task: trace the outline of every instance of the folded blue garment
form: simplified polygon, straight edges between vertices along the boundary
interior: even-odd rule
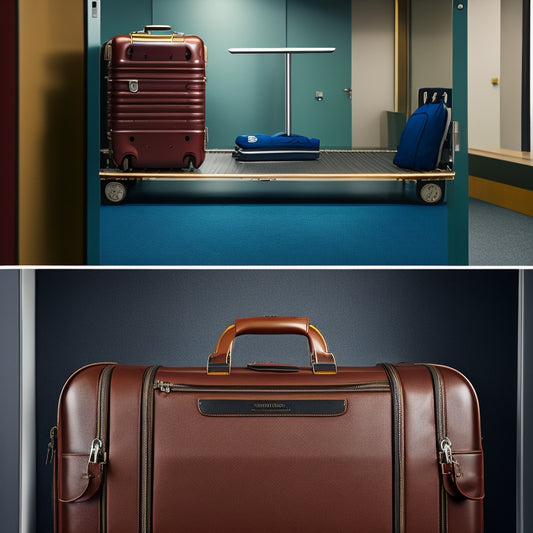
[[[297,135],[293,135],[289,136],[284,133],[278,133],[274,135],[257,134],[253,135],[241,135],[236,138],[236,148],[234,154],[239,160],[248,161],[259,160],[263,161],[278,160],[300,160],[317,159],[319,156],[320,142],[318,139]]]
[[[236,138],[236,143],[238,147],[249,149],[262,149],[267,148],[292,150],[293,149],[300,149],[318,150],[320,146],[320,142],[318,139],[297,135],[288,136],[284,133],[278,133],[274,135],[255,134],[257,135],[241,135]]]

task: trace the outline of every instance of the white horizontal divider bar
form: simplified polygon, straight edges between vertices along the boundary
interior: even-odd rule
[[[291,89],[292,85],[291,74],[291,58],[292,54],[317,53],[331,53],[335,51],[335,47],[298,47],[278,48],[274,47],[272,48],[231,48],[227,50],[232,54],[286,54],[286,60],[285,93],[285,132],[289,137],[292,133],[292,129],[291,110],[292,106],[291,101]]]
[[[285,54],[290,53],[331,53],[337,50],[333,47],[299,47],[279,48],[274,47],[270,48],[231,48],[227,50],[233,54],[245,54],[268,53],[281,53]]]

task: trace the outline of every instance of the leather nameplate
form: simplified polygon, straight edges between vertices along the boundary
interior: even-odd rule
[[[347,407],[347,400],[296,400],[274,399],[243,400],[223,399],[200,399],[198,402],[198,408],[201,414],[207,416],[339,416],[345,414]]]

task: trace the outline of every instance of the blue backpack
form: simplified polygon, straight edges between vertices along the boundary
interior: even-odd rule
[[[421,106],[414,112],[408,120],[402,133],[396,154],[393,161],[398,167],[416,170],[434,170],[438,166],[442,149],[447,133],[451,117],[450,109],[441,101],[434,103],[428,103]]]

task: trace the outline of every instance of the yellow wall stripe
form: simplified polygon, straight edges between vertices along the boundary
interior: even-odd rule
[[[477,199],[527,215],[533,216],[533,191],[528,190],[473,176],[469,176],[469,196],[473,198]]]

